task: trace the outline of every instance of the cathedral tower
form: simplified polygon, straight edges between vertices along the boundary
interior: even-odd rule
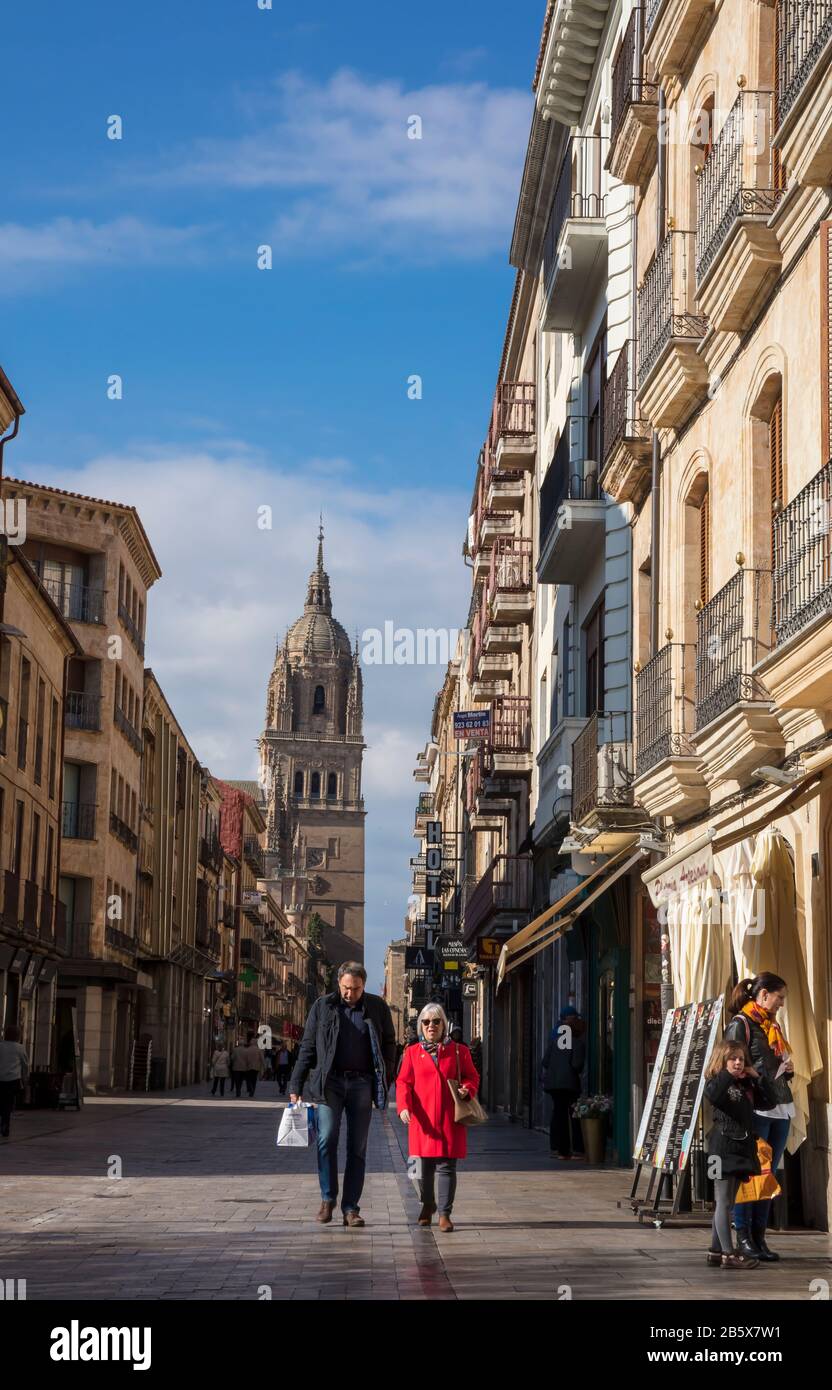
[[[346,631],[332,616],[331,584],[323,563],[323,530],[320,526],[316,566],[309,578],[304,610],[277,649],[267,690],[265,728],[260,742],[261,786],[267,787],[267,874],[282,883],[283,903],[290,920],[303,932],[315,912],[324,922],[323,945],[327,957],[336,965],[347,959],[364,960],[364,809],[361,780],[364,747],[362,678],[357,646],[353,651]]]

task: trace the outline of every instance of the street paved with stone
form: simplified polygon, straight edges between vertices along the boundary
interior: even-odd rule
[[[780,1264],[740,1274],[705,1267],[705,1229],[639,1226],[627,1205],[629,1173],[550,1160],[547,1137],[498,1119],[470,1134],[469,1158],[461,1168],[453,1234],[415,1227],[419,1203],[404,1168],[405,1132],[393,1112],[374,1114],[362,1211],[368,1223],[362,1231],[315,1224],[319,1195],[312,1152],[274,1147],[279,1115],[275,1082],[265,1082],[253,1101],[211,1098],[206,1088],[88,1100],[82,1112],[19,1112],[14,1118],[12,1139],[0,1148],[0,1279],[27,1280],[27,1299],[243,1299],[613,1299],[810,1299],[812,1279],[832,1280],[832,1243],[825,1233],[778,1232],[772,1241],[784,1256]],[[118,1159],[124,1176],[111,1178]]]

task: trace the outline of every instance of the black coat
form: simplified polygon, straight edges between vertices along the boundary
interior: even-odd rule
[[[775,1080],[775,1076],[780,1064],[780,1060],[769,1044],[766,1034],[762,1027],[747,1015],[740,1013],[731,1020],[725,1029],[723,1037],[725,1041],[738,1042],[748,1045],[753,1067],[771,1083],[776,1099],[772,1104],[791,1103],[792,1099],[790,1080],[785,1074]]]
[[[706,1082],[705,1094],[714,1108],[714,1122],[706,1141],[708,1155],[718,1155],[722,1164],[721,1177],[737,1176],[743,1179],[761,1173],[753,1127],[754,1110],[772,1109],[777,1103],[772,1086],[762,1074],[760,1080],[746,1077],[738,1081],[724,1068],[719,1074]]]
[[[326,1087],[336,1051],[340,1021],[338,1006],[340,995],[337,990],[317,999],[310,1010],[289,1084],[289,1094],[301,1095],[308,1080],[309,1100],[324,1103]],[[389,1087],[395,1074],[396,1052],[395,1029],[389,1007],[381,997],[365,992],[362,997],[372,1049],[376,1082],[374,1100],[379,1109],[385,1107]]]
[[[544,1090],[550,1092],[561,1089],[580,1094],[582,1087],[581,1075],[586,1061],[586,1037],[573,1029],[572,1036],[572,1046],[568,1048],[560,1048],[557,1036],[550,1039],[543,1057],[541,1067],[541,1083]]]

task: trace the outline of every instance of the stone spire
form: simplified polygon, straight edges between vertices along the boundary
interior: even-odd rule
[[[323,541],[324,537],[322,519],[321,515],[319,527],[317,558],[316,566],[309,578],[304,613],[313,615],[320,613],[330,617],[332,612],[332,606],[329,577],[324,569],[323,550]]]

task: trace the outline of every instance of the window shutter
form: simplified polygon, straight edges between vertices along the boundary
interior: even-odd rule
[[[704,605],[709,599],[710,580],[709,560],[710,552],[710,492],[706,489],[700,508],[700,600]]]

